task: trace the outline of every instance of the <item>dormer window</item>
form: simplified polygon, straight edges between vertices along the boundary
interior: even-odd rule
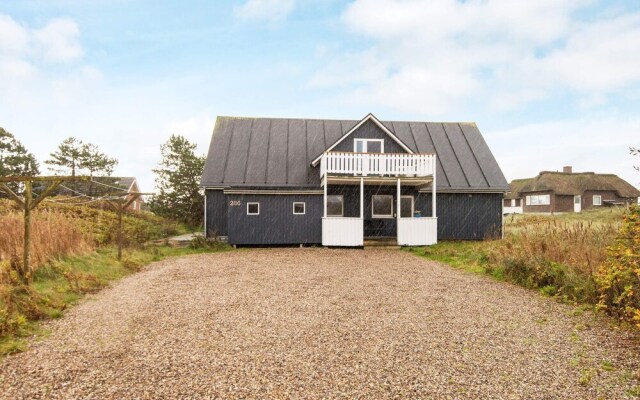
[[[384,153],[384,139],[354,139],[354,152],[363,153]]]

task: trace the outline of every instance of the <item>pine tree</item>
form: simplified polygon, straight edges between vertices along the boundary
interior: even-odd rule
[[[69,137],[62,142],[54,152],[50,154],[51,159],[44,162],[50,165],[49,169],[53,172],[67,174],[73,176],[85,174],[91,177],[96,176],[110,176],[118,162],[117,159],[109,157],[100,151],[96,145],[90,143],[86,143],[73,137]]]
[[[82,146],[79,165],[78,165],[81,170],[85,170],[90,177],[97,176],[110,176],[113,172],[114,167],[119,163],[117,159],[108,157],[105,153],[100,152],[98,146],[88,143]]]
[[[0,127],[0,176],[34,176],[39,174],[39,166],[34,155],[28,152],[26,148],[13,135]],[[20,191],[20,185],[16,183],[7,185],[14,191]]]
[[[161,146],[162,159],[157,168],[153,170],[156,175],[157,194],[153,197],[149,204],[151,210],[158,215],[169,217],[192,226],[202,225],[204,208],[203,201],[203,195],[199,185],[200,178],[204,167],[205,157],[195,154],[196,146],[180,135],[172,135],[168,141]]]
[[[73,137],[69,137],[62,142],[58,147],[56,151],[50,154],[51,159],[45,161],[45,164],[50,165],[49,170],[57,174],[69,174],[72,176],[76,176],[81,163],[84,143],[81,141]]]

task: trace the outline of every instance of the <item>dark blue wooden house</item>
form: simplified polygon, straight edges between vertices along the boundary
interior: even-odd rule
[[[478,240],[502,235],[502,199],[509,185],[475,123],[448,123],[380,121],[370,113],[361,120],[335,120],[217,117],[201,183],[205,190],[205,227],[207,236],[226,237],[229,243],[240,245],[321,244],[328,246],[362,246],[366,238],[393,238],[401,245],[427,245],[436,243],[438,239]]]

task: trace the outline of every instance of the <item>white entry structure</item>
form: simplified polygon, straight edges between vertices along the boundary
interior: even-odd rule
[[[416,154],[366,153],[325,151],[320,158],[320,176],[324,192],[322,227],[322,244],[326,246],[364,246],[365,198],[365,186],[371,186],[395,188],[395,214],[392,209],[389,218],[396,217],[396,228],[397,244],[405,246],[431,245],[437,243],[436,188],[436,154]],[[359,216],[329,215],[328,210],[329,185],[350,186],[359,186]],[[431,216],[414,215],[412,199],[410,212],[402,212],[402,188],[409,186],[416,193],[430,187],[431,197]]]

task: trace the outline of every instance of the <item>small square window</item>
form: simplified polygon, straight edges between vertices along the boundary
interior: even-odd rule
[[[251,202],[247,203],[247,215],[259,215],[259,203],[255,202]]]
[[[602,204],[602,200],[601,195],[594,195],[593,198],[593,205],[596,206],[601,206]]]
[[[304,215],[306,210],[305,209],[305,202],[294,202],[293,205],[293,214],[298,215]]]

